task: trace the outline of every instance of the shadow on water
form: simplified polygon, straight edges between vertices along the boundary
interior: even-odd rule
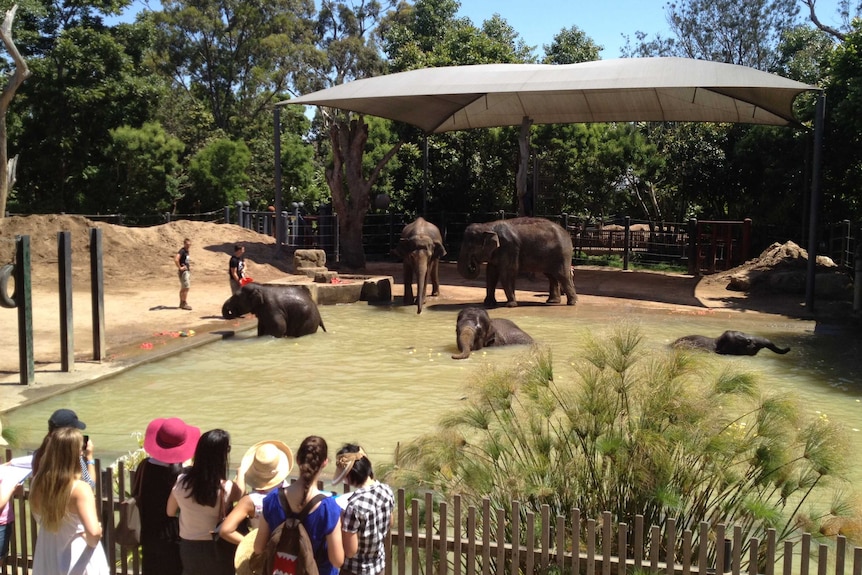
[[[140,433],[154,417],[179,416],[204,429],[221,427],[231,432],[236,464],[247,446],[269,437],[296,446],[307,434],[322,434],[334,448],[346,441],[360,442],[376,461],[390,459],[397,445],[432,429],[441,416],[460,406],[471,381],[491,367],[509,364],[526,350],[519,346],[481,350],[463,362],[450,359],[456,351],[455,318],[459,310],[472,304],[431,305],[418,316],[414,306],[353,304],[330,306],[321,309],[328,331],[296,339],[257,338],[253,329],[160,361],[136,367],[120,375],[5,414],[9,426],[17,429],[26,448],[36,448],[44,433],[47,414],[60,407],[74,408],[85,423],[100,457],[109,460],[138,446],[133,434]],[[763,350],[754,357],[709,356],[708,361],[756,372],[765,391],[791,391],[801,400],[808,415],[845,423],[855,450],[862,446],[862,382],[858,381],[862,344],[859,335],[837,327],[816,326],[814,322],[757,314],[744,314],[691,308],[671,310],[645,307],[621,300],[618,306],[561,306],[527,305],[489,310],[491,317],[510,318],[553,353],[555,379],[564,382],[575,376],[569,363],[587,337],[608,332],[617,321],[633,322],[640,326],[647,353],[662,353],[675,338],[695,333],[715,337],[728,328],[768,337],[780,346],[791,346],[792,352],[782,356]]]

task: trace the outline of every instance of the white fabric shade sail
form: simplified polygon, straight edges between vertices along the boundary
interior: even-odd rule
[[[526,117],[537,123],[561,123],[631,121],[727,122],[772,125],[791,125],[796,123],[792,109],[793,100],[801,93],[819,88],[744,66],[682,58],[627,58],[566,65],[520,64],[497,64],[428,68],[357,80],[279,103],[327,106],[400,121],[419,127],[427,133],[487,127],[520,125]]]

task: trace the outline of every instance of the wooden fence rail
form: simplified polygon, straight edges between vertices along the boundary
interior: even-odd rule
[[[723,573],[758,575],[862,575],[862,548],[850,547],[843,535],[819,542],[810,534],[779,544],[775,530],[769,530],[764,540],[744,539],[741,528],[701,522],[696,530],[678,530],[674,519],[661,526],[646,526],[642,515],[635,516],[630,523],[617,521],[608,511],[597,518],[584,517],[577,508],[567,516],[551,516],[549,506],[542,506],[537,514],[514,500],[509,509],[492,508],[490,500],[483,500],[481,507],[465,506],[459,496],[448,502],[436,501],[431,493],[410,499],[404,490],[397,491],[391,531],[386,539],[387,563],[384,575],[543,575],[547,574],[616,575],[647,573],[670,575],[709,575]],[[97,490],[104,533],[102,541],[116,574],[141,574],[140,549],[115,545],[115,528],[123,498],[115,494],[126,493],[132,479],[121,463],[116,471],[111,467],[99,472]],[[11,540],[10,553],[1,571],[4,575],[31,573],[32,550],[36,543],[36,524],[29,512],[27,489],[15,496],[15,532]]]

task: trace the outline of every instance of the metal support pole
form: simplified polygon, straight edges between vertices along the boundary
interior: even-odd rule
[[[57,233],[58,245],[58,267],[60,286],[59,300],[61,352],[61,368],[63,372],[74,372],[74,333],[73,310],[71,241],[71,232],[65,231]]]
[[[427,208],[427,199],[428,177],[429,156],[428,137],[427,133],[423,135],[423,176],[422,199],[422,210],[421,215],[426,218]]]
[[[93,360],[100,361],[106,356],[105,333],[104,298],[104,289],[102,253],[102,230],[98,228],[91,228],[90,233],[90,257],[93,339]]]
[[[280,116],[280,107],[276,106],[274,110],[273,123],[274,121],[274,172],[275,202],[274,206],[276,214],[282,214],[284,209],[283,202],[282,179],[281,152],[281,146],[280,137],[281,133]],[[275,221],[276,226],[275,233],[277,254],[283,254],[283,245],[285,241],[285,232],[284,221],[279,216]]]
[[[33,340],[31,274],[30,236],[16,236],[15,299],[18,312],[19,350],[19,363],[20,385],[31,385],[35,383],[35,374]]]
[[[698,226],[697,219],[693,218],[688,221],[688,272],[692,275],[699,275],[698,234]]]
[[[809,220],[809,236],[805,304],[807,309],[814,311],[815,291],[816,258],[818,239],[817,229],[818,225],[821,191],[820,187],[822,142],[825,119],[825,93],[821,91],[817,96],[814,121],[814,134],[810,207]]]

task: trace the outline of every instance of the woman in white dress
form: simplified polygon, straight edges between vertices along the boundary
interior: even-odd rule
[[[80,465],[79,460],[83,447],[83,436],[77,428],[58,428],[50,435],[37,473],[31,481],[30,505],[39,527],[34,556],[32,572],[36,575],[48,574],[83,575],[108,575],[109,571],[105,552],[100,543],[102,532],[92,488],[80,478]]]

